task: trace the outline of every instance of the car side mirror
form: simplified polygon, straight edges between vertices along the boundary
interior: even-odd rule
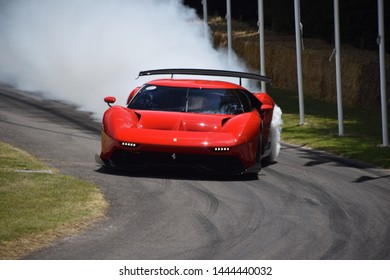
[[[116,98],[112,96],[108,96],[104,98],[104,100],[108,105],[110,107],[112,106],[110,105],[116,102]]]
[[[260,114],[262,119],[264,119],[267,114],[273,110],[273,106],[269,104],[262,104],[260,110],[261,111]]]
[[[273,109],[273,106],[268,104],[262,104],[261,106],[261,110],[264,111],[268,111]]]

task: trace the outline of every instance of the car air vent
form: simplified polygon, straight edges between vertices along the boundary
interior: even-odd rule
[[[137,112],[134,112],[136,115],[138,119],[139,122],[141,118],[141,114]]]
[[[222,126],[224,126],[224,125],[227,121],[231,119],[231,117],[227,117],[229,118],[224,118],[222,121]]]

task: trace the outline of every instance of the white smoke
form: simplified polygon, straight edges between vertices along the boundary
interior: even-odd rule
[[[280,136],[283,123],[282,118],[282,111],[280,107],[275,104],[274,110],[273,111],[273,115],[270,130],[270,137],[272,142],[271,146],[270,157],[270,161],[272,162],[276,160],[280,152]]]
[[[44,92],[53,98],[69,101],[78,105],[84,110],[89,110],[100,116],[106,106],[101,99],[107,95],[112,95],[125,99],[128,93],[136,86],[143,83],[142,78],[135,80],[140,70],[181,67],[192,68],[208,68],[227,69],[227,55],[214,49],[209,39],[205,34],[203,25],[193,9],[187,7],[177,0],[56,0],[15,0],[0,2],[0,81],[10,82],[21,89]],[[235,66],[236,70],[242,70],[243,66]]]

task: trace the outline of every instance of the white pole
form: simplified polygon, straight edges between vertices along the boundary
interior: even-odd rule
[[[336,63],[336,80],[337,98],[338,120],[339,132],[339,136],[344,136],[343,117],[342,93],[341,67],[341,56],[340,39],[339,16],[339,0],[334,0],[334,19],[335,41]]]
[[[265,76],[265,59],[264,32],[264,19],[263,4],[263,0],[258,0],[258,18],[259,36],[260,56],[260,74],[264,76]],[[261,90],[262,92],[266,92],[266,83],[262,81],[261,84]]]
[[[205,38],[208,38],[208,15],[207,4],[207,0],[202,0],[203,10],[203,16],[204,28]]]
[[[226,16],[227,22],[228,43],[228,66],[229,70],[231,68],[232,56],[232,35],[231,16],[231,0],[227,0],[226,4],[227,8],[227,12]]]
[[[378,0],[378,30],[379,32],[377,42],[378,40],[379,48],[380,70],[380,77],[381,99],[382,123],[382,130],[383,146],[386,147],[388,146],[388,139],[387,116],[387,108],[386,85],[385,61],[385,41],[384,18],[384,11],[383,0]]]
[[[300,121],[300,125],[304,125],[304,112],[303,91],[303,86],[302,69],[301,54],[302,50],[301,49],[302,45],[301,45],[300,16],[300,1],[298,0],[294,0],[295,20],[296,45],[296,49],[297,69],[298,87],[299,97],[299,101]]]

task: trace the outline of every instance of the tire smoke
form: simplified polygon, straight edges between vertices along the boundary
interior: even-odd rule
[[[227,54],[213,48],[209,34],[205,35],[203,23],[197,16],[194,10],[187,7],[177,0],[70,0],[64,1],[42,0],[15,0],[0,2],[0,81],[10,84],[20,89],[44,93],[48,97],[62,100],[75,104],[83,110],[92,111],[96,117],[100,116],[106,107],[103,101],[104,96],[113,95],[119,98],[118,103],[124,104],[128,94],[133,88],[146,82],[148,78],[135,79],[141,70],[164,68],[204,68],[227,69]],[[237,59],[233,70],[245,70]]]
[[[270,161],[272,162],[276,160],[280,152],[280,147],[281,149],[280,142],[280,137],[283,123],[282,118],[282,111],[280,107],[275,104],[274,110],[273,111],[273,115],[270,130],[270,136],[272,143],[271,142]]]

